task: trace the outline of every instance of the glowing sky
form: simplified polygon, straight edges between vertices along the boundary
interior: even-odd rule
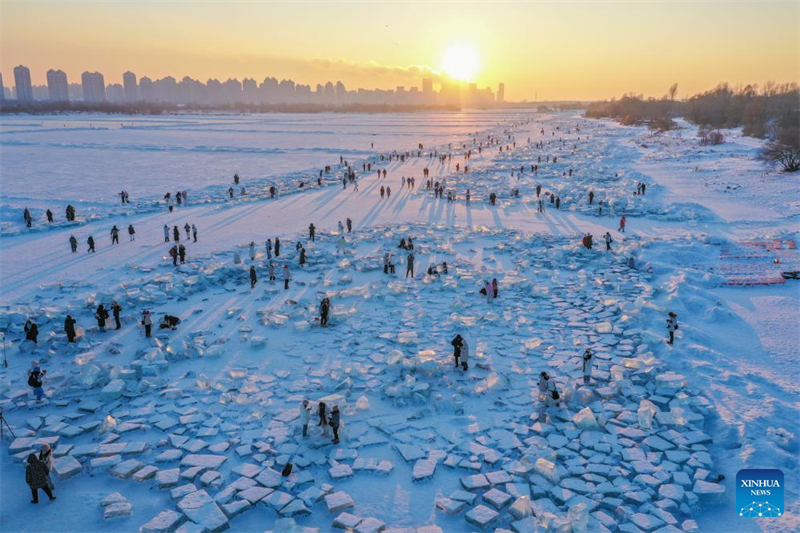
[[[419,85],[424,71],[443,72],[446,53],[456,45],[473,49],[479,67],[474,79],[480,87],[505,82],[508,100],[609,98],[629,91],[660,97],[674,81],[680,84],[679,97],[710,88],[719,82],[752,83],[797,81],[800,74],[800,2],[469,2],[309,2],[123,1],[0,1],[0,66],[5,86],[13,85],[13,67],[19,63],[30,67],[34,84],[44,84],[46,69],[59,67],[76,83],[84,70],[104,72],[107,83],[120,82],[124,70],[155,78],[166,76],[222,79],[272,76],[313,84],[341,80],[349,89]]]

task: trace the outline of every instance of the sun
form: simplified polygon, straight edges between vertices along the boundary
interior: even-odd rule
[[[465,44],[456,44],[447,49],[443,57],[442,64],[443,69],[447,75],[457,80],[464,81],[473,81],[478,72],[480,66],[478,54],[473,47]]]

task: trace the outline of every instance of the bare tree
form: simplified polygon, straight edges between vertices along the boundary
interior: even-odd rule
[[[674,83],[669,89],[668,94],[670,101],[674,101],[677,93],[678,87],[678,83]]]
[[[759,159],[771,165],[780,166],[784,172],[796,172],[800,170],[800,148],[772,141],[765,145],[760,151],[758,155]]]

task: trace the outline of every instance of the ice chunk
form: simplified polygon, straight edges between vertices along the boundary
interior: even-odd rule
[[[483,505],[479,505],[465,514],[466,521],[482,529],[486,528],[496,521],[500,515],[495,511]]]
[[[590,407],[585,407],[574,416],[572,420],[581,431],[599,431],[602,429]]]
[[[172,510],[164,510],[139,528],[140,533],[168,533],[174,531],[185,519],[183,515]]]

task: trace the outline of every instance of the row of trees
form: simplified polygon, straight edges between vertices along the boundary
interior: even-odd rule
[[[617,100],[593,103],[587,109],[586,116],[592,118],[612,118],[625,125],[646,125],[655,130],[668,130],[676,127],[674,117],[680,116],[701,127],[700,137],[703,144],[720,144],[725,138],[717,129],[742,127],[744,135],[765,139],[767,143],[758,156],[766,162],[780,166],[784,171],[793,172],[800,170],[800,90],[796,83],[780,84],[769,82],[760,88],[756,84],[734,88],[724,82],[713,89],[693,96],[683,101],[676,101],[677,85],[673,85],[665,96],[659,99],[651,98],[646,99],[639,95],[628,94]]]

